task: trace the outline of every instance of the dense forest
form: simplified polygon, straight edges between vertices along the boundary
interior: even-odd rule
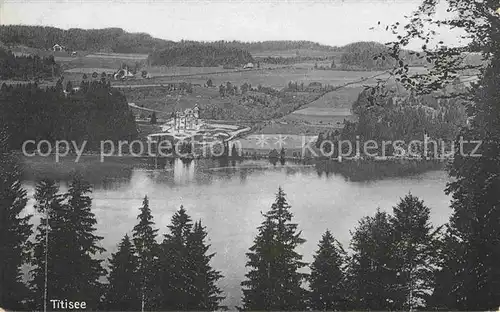
[[[36,84],[27,84],[14,86],[3,84],[0,91],[0,124],[6,127],[10,134],[9,144],[11,148],[19,149],[26,140],[47,140],[51,142],[62,140],[81,142],[86,139],[88,148],[99,146],[100,140],[132,140],[137,134],[134,117],[128,107],[125,97],[119,92],[111,88],[108,82],[95,81],[91,82],[82,82],[78,91],[73,90],[71,86],[64,88],[60,79],[56,86],[44,89],[39,88]],[[62,89],[66,89],[69,93],[65,94]]]
[[[280,41],[271,41],[251,42],[229,41],[220,41],[226,46],[241,49],[247,50],[251,52],[272,51],[284,51],[289,50],[308,49],[327,52],[330,51],[334,52],[339,50],[342,48],[323,45],[315,42],[307,41],[297,41],[284,40]]]
[[[306,56],[284,57],[280,57],[268,56],[266,57],[255,57],[255,59],[259,62],[268,64],[283,65],[289,65],[302,62],[313,61],[325,61],[333,59],[333,55],[332,57],[318,57]]]
[[[174,45],[172,41],[154,38],[148,34],[142,33],[129,33],[120,28],[92,29],[78,29],[74,28],[66,30],[53,27],[12,25],[0,25],[0,41],[7,45],[24,45],[29,47],[47,50],[52,48],[54,44],[59,44],[70,50],[99,51],[105,52],[128,53],[148,53],[156,49],[161,49]]]
[[[361,142],[373,140],[379,143],[386,141],[394,142],[399,139],[407,144],[413,140],[423,140],[425,135],[431,140],[442,140],[447,143],[446,152],[451,149],[450,143],[454,141],[461,128],[466,124],[467,117],[465,104],[463,100],[458,98],[444,98],[444,93],[436,91],[431,94],[417,96],[402,92],[397,95],[378,95],[372,104],[370,100],[372,95],[370,91],[365,90],[358,97],[357,101],[353,104],[352,111],[357,118],[355,122],[347,121],[345,126],[341,131],[336,133],[332,132],[320,133],[317,143],[317,147],[321,146],[322,141],[327,140],[334,142],[341,140],[350,140],[354,142],[358,137]],[[392,145],[388,145],[385,151],[385,156],[393,156],[395,151]],[[418,150],[423,153],[423,145]],[[401,147],[407,149],[407,145]],[[437,151],[441,153],[441,148]]]
[[[52,78],[58,76],[60,73],[60,66],[55,61],[53,55],[46,58],[42,58],[38,56],[16,56],[9,51],[6,51],[0,48],[0,79],[9,79],[30,80],[44,78]]]
[[[342,47],[341,50],[343,53],[341,59],[341,68],[345,70],[380,70],[393,68],[395,64],[395,59],[384,56],[390,50],[383,44],[375,42],[355,42]],[[414,66],[427,64],[426,60],[419,57],[416,52],[405,50],[400,51],[401,59],[404,59],[409,65]]]
[[[210,67],[214,67],[223,65],[238,66],[246,64],[250,62],[254,62],[252,55],[248,52],[240,49],[227,47],[222,44],[211,44],[189,43],[181,43],[173,47],[160,51],[154,52],[151,56],[151,63],[154,65],[179,66]]]

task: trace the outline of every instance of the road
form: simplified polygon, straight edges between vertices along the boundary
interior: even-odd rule
[[[129,107],[145,111],[159,113],[166,113],[161,111],[151,109],[138,106],[134,103],[128,103]]]

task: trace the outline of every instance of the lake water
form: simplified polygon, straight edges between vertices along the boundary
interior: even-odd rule
[[[368,164],[326,163],[305,164],[301,163],[272,164],[265,160],[246,160],[241,162],[206,160],[184,162],[177,159],[154,165],[149,161],[129,161],[122,163],[101,164],[91,159],[84,159],[78,164],[69,161],[59,164],[40,159],[25,161],[26,173],[25,183],[30,198],[29,211],[33,213],[33,192],[36,179],[49,174],[62,181],[61,190],[66,189],[65,182],[72,170],[80,170],[94,186],[93,206],[98,222],[98,234],[104,237],[102,244],[107,250],[105,257],[117,249],[117,244],[126,233],[131,233],[144,196],[148,195],[156,227],[164,234],[172,216],[182,204],[194,220],[201,219],[208,230],[211,251],[216,253],[211,264],[225,275],[220,285],[226,296],[225,304],[231,307],[240,303],[241,296],[240,283],[244,278],[246,258],[245,254],[257,233],[257,228],[263,220],[261,214],[269,209],[279,186],[283,187],[295,218],[307,242],[299,249],[309,263],[323,232],[327,229],[347,248],[351,232],[361,217],[374,214],[377,208],[388,211],[408,192],[421,198],[431,208],[432,220],[435,225],[446,223],[451,211],[449,207],[450,197],[443,193],[448,179],[446,172],[431,166],[422,169],[420,164],[410,164],[400,165],[377,163]]]

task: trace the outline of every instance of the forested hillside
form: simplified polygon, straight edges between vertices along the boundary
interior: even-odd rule
[[[125,97],[119,92],[112,89],[107,82],[82,83],[79,91],[73,91],[66,96],[63,92],[63,87],[60,80],[55,87],[44,89],[39,88],[36,84],[28,84],[16,86],[3,84],[0,90],[0,124],[6,127],[10,139],[9,146],[14,149],[19,149],[26,140],[47,140],[51,142],[62,140],[81,142],[86,139],[88,148],[97,147],[101,140],[129,140],[135,138],[137,132],[134,118],[128,107]]]
[[[325,51],[337,51],[341,48],[324,45],[309,41],[273,41],[251,42],[229,41],[206,42],[184,41],[177,43],[172,41],[155,38],[145,33],[129,33],[120,28],[90,29],[71,29],[65,30],[53,27],[14,25],[0,25],[0,41],[7,45],[23,45],[35,48],[44,49],[49,49],[56,43],[66,47],[71,50],[100,51],[106,51],[120,53],[149,53],[156,49],[164,49],[178,44],[183,45],[197,44],[210,46],[216,45],[234,49],[247,50],[251,52],[262,51],[278,51],[296,49],[311,49]]]
[[[402,147],[407,148],[407,144],[413,140],[423,141],[425,136],[438,141],[446,147],[446,151],[451,150],[449,144],[455,139],[461,128],[465,126],[467,119],[466,109],[463,100],[459,98],[444,98],[444,91],[437,91],[427,95],[413,95],[407,92],[399,91],[395,94],[374,96],[368,91],[363,91],[353,105],[352,110],[358,120],[354,122],[347,122],[343,130],[339,133],[319,133],[317,147],[325,140],[329,140],[333,142],[337,140],[349,140],[353,142],[358,138],[363,142],[374,140],[378,142],[395,142],[401,139]],[[385,148],[385,155],[389,156],[395,153],[394,146],[388,145]],[[419,146],[420,152],[424,146]],[[438,153],[444,152],[441,148]],[[396,85],[391,88],[396,89]]]
[[[16,56],[9,51],[5,51],[0,46],[0,79],[18,79],[23,80],[54,77],[58,75],[60,71],[60,67],[55,61],[53,55],[46,58],[42,58],[38,56]]]
[[[268,41],[256,42],[222,41],[211,42],[183,41],[177,42],[155,38],[145,33],[129,33],[120,28],[90,29],[71,29],[65,30],[52,27],[12,25],[0,26],[0,42],[7,46],[25,46],[38,49],[49,50],[56,44],[62,45],[68,51],[76,51],[128,53],[141,53],[150,54],[152,63],[157,65],[200,66],[239,65],[254,61],[251,53],[290,51],[298,53],[292,57],[261,57],[257,60],[267,63],[286,65],[304,61],[329,59],[333,57],[329,53],[337,53],[342,54],[338,68],[342,70],[376,70],[389,69],[394,66],[394,60],[384,57],[376,58],[374,57],[389,50],[385,45],[375,42],[356,42],[340,47],[335,47],[308,41]],[[406,60],[410,66],[420,66],[428,63],[414,51],[403,50],[401,57]],[[307,51],[322,52],[326,55],[316,56],[307,55]],[[299,50],[306,54],[299,56]]]
[[[388,48],[383,44],[375,42],[356,42],[347,45],[341,48],[341,51],[344,52],[341,58],[342,68],[348,70],[374,70],[389,69],[394,67],[395,63],[394,59],[384,57],[375,57],[381,54],[389,52]],[[401,51],[401,58],[406,60],[411,65],[416,66],[425,64],[425,61],[417,57],[415,52],[406,50]]]
[[[236,66],[245,64],[249,62],[255,62],[252,56],[249,52],[236,48],[231,48],[226,46],[221,43],[215,44],[194,43],[188,42],[189,43],[182,42],[175,46],[161,51],[156,52],[151,55],[151,60],[153,65],[182,66],[194,66],[198,67],[203,66],[210,66],[231,65]]]
[[[251,52],[268,51],[278,51],[300,49],[309,49],[321,51],[338,51],[342,48],[323,45],[315,42],[307,41],[297,41],[283,40],[281,41],[271,41],[249,42],[231,41],[227,41],[223,42],[226,46],[241,49],[247,50]]]
[[[63,46],[70,50],[101,51],[121,53],[148,53],[154,49],[160,49],[168,47],[174,44],[174,42],[151,37],[149,34],[141,33],[129,33],[120,28],[92,29],[87,30],[74,28],[66,30],[52,27],[35,26],[9,25],[5,26],[3,24],[0,28],[0,41],[7,45],[23,45],[35,48],[44,49],[50,49],[55,43]]]

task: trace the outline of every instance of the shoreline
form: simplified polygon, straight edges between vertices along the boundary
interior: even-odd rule
[[[184,157],[174,155],[162,156],[140,155],[127,154],[119,155],[112,155],[103,157],[104,161],[102,163],[107,159],[111,160],[124,159],[131,160],[129,159],[141,160],[150,159],[173,160],[177,159],[186,160],[193,160],[208,159],[215,160],[219,159],[238,160],[270,160],[301,161],[317,161],[346,162],[364,162],[366,163],[373,162],[446,162],[454,160],[450,157],[436,158],[414,157],[383,156],[377,157],[329,157],[295,157],[291,156],[279,157],[268,156],[272,150],[270,150],[266,153],[262,153],[233,156],[229,155],[219,156],[211,156],[191,155]],[[23,155],[20,151],[13,154],[20,159],[53,159],[57,158],[55,153],[45,156],[38,155],[32,156]],[[92,158],[100,159],[101,155],[100,153],[84,153],[80,155],[80,159],[85,158],[87,159]],[[76,159],[77,155],[60,155],[59,160],[68,159]],[[255,149],[246,149],[246,152],[255,151]],[[245,148],[241,150],[245,153]]]

